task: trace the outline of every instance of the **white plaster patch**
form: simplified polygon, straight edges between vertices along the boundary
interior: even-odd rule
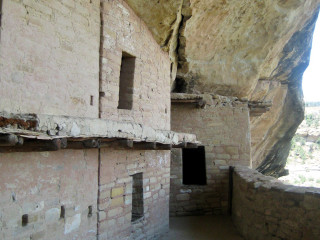
[[[47,210],[45,214],[45,221],[48,223],[52,223],[59,220],[60,216],[60,209],[56,208],[52,208],[52,209]]]
[[[78,126],[74,121],[73,124],[73,125],[71,129],[71,136],[75,137],[76,136],[80,135],[80,131],[81,132],[79,127]]]
[[[190,193],[193,191],[190,189],[180,189],[180,193]]]
[[[73,231],[74,230],[78,229],[81,223],[81,214],[77,214],[72,217],[66,218],[65,223],[65,229],[64,234],[67,234]]]

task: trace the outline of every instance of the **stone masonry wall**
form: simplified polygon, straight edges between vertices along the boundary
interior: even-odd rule
[[[162,51],[143,22],[132,12],[122,0],[104,0],[101,7],[99,0],[57,0],[53,1],[39,0],[3,0],[0,54],[0,70],[1,74],[0,89],[0,112],[60,115],[91,118],[99,118],[130,122],[147,126],[145,131],[152,131],[149,127],[162,130],[170,130],[170,63],[168,54]],[[96,239],[98,234],[98,239],[150,239],[159,237],[161,233],[168,230],[169,216],[170,151],[135,151],[103,149],[101,150],[66,150],[55,152],[0,154],[0,239],[33,239]],[[123,51],[136,57],[133,90],[133,110],[118,109],[121,56]],[[144,217],[131,223],[132,179],[131,174],[143,173],[143,185]]]
[[[99,71],[100,14],[100,0],[89,0],[68,0],[64,1],[58,0],[53,1],[41,0],[4,0],[2,8],[2,20],[0,50],[0,70],[1,74],[0,89],[1,100],[0,105],[0,111],[5,111],[13,113],[30,113],[77,116],[98,117]]]
[[[155,40],[145,24],[127,5],[124,1],[120,0],[112,1],[108,0],[104,0],[102,20],[103,23],[102,34],[103,43],[101,77],[101,117],[113,120],[126,121],[132,121],[150,126],[156,129],[170,129],[170,61],[167,53],[163,52]],[[132,110],[118,109],[119,93],[119,81],[122,53],[123,51],[131,55],[136,57],[135,64],[133,94],[133,105]]]
[[[250,145],[249,114],[247,105],[237,102],[231,102],[226,99],[216,99],[212,100],[208,99],[206,109],[200,109],[191,104],[176,104],[172,105],[172,118],[171,122],[173,130],[196,134],[199,141],[205,146],[206,164],[207,185],[182,185],[182,150],[173,150],[171,158],[171,179],[170,202],[170,212],[171,216],[188,215],[211,214],[226,214],[228,209],[229,169],[230,165],[239,165],[250,166]],[[198,159],[194,159],[195,165]]]
[[[156,239],[163,233],[169,230],[169,213],[170,169],[170,151],[135,151],[113,150],[101,150],[101,154],[99,192],[99,239],[112,239],[116,240],[133,239]],[[132,199],[132,175],[138,173],[142,173],[143,179],[143,194],[144,216],[139,220],[131,223]]]
[[[58,151],[60,152],[20,153],[0,154],[0,239],[7,240],[11,240],[66,239],[96,239],[97,225],[97,208],[98,176],[97,172],[98,166],[98,150],[74,151],[70,150]],[[28,222],[24,227],[22,221],[22,216],[28,213]],[[64,215],[60,212],[63,206],[65,210]],[[92,214],[89,214],[89,205],[92,210]]]
[[[233,222],[241,234],[248,240],[309,240],[320,239],[320,189],[315,188],[299,187],[285,184],[274,178],[265,176],[258,172],[248,168],[236,167],[233,177],[234,186],[233,191]]]

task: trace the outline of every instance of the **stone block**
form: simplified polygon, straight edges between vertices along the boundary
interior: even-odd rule
[[[100,199],[103,199],[110,198],[110,191],[104,191],[100,192]]]
[[[47,224],[48,224],[58,221],[60,217],[60,209],[58,208],[54,208],[47,210],[45,213],[45,220]]]
[[[124,204],[124,197],[119,197],[111,199],[111,205],[110,206],[112,207],[119,206]]]
[[[67,217],[65,220],[65,228],[64,233],[67,234],[75,230],[76,230],[80,227],[81,221],[81,214],[77,214],[72,217]]]
[[[176,194],[176,199],[179,201],[186,201],[190,199],[190,195],[188,194],[178,194],[177,196]]]
[[[120,196],[124,195],[124,188],[122,187],[118,187],[120,188],[113,188],[111,191],[111,197],[114,198],[118,196]]]
[[[106,219],[107,217],[106,212],[104,211],[99,211],[98,213],[98,217],[99,221],[102,221]]]
[[[232,146],[229,146],[225,147],[225,152],[228,154],[233,156],[234,155],[239,155],[239,148],[237,147]]]
[[[228,160],[232,157],[228,154],[218,154],[215,156],[219,159],[224,159]]]
[[[38,240],[45,239],[45,236],[46,234],[44,230],[42,230],[42,231],[34,233],[31,234],[30,239],[34,240]]]
[[[123,208],[121,207],[117,207],[119,208],[115,208],[108,211],[108,217],[114,217],[122,213],[123,212]]]

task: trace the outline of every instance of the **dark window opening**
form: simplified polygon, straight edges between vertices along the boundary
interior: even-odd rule
[[[133,98],[134,76],[135,66],[135,60],[136,58],[127,53],[123,52],[122,55],[121,66],[120,75],[119,94],[119,98],[118,109],[125,109],[132,110]]]
[[[174,82],[174,87],[172,91],[174,93],[186,93],[187,89],[187,84],[185,80],[183,78],[179,78],[177,77]]]
[[[3,3],[2,2],[4,1],[0,0],[0,28],[2,27],[2,15],[3,15],[2,11],[2,7]],[[1,30],[2,29],[0,29],[0,30]]]
[[[132,175],[133,180],[132,191],[132,217],[131,221],[133,222],[143,217],[144,208],[143,205],[143,175],[142,173],[139,173]]]
[[[183,175],[183,184],[188,185],[206,185],[206,172],[205,151],[205,147],[201,146],[197,148],[186,148],[182,149],[182,153]]]
[[[26,226],[27,225],[29,220],[28,215],[29,214],[26,214],[22,215],[22,226]]]
[[[93,213],[93,208],[90,204],[90,206],[88,206],[88,217],[92,217]]]
[[[65,218],[65,206],[61,206],[60,213],[60,217],[61,219]]]
[[[90,105],[93,106],[94,104],[94,96],[91,95],[90,98]]]

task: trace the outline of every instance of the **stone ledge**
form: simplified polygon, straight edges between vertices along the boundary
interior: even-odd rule
[[[286,184],[279,180],[275,178],[270,176],[266,176],[255,170],[251,169],[247,167],[240,166],[236,166],[234,171],[237,175],[243,179],[248,183],[252,184],[255,189],[263,188],[268,189],[277,190],[283,192],[289,193],[308,194],[308,193],[318,195],[320,199],[320,188],[310,187],[304,187]]]
[[[7,135],[12,134],[20,138],[27,139],[40,140],[40,141],[60,139],[68,139],[68,141],[79,141],[97,139],[102,141],[111,142],[108,140],[130,140],[136,143],[142,142],[149,143],[153,143],[163,145],[171,145],[174,147],[178,147],[181,145],[189,145],[196,146],[200,144],[197,140],[195,134],[179,133],[167,130],[161,130],[135,123],[129,122],[120,122],[102,119],[86,118],[81,118],[65,116],[27,114],[15,115],[17,114],[0,113],[1,118],[0,125],[0,135]]]

